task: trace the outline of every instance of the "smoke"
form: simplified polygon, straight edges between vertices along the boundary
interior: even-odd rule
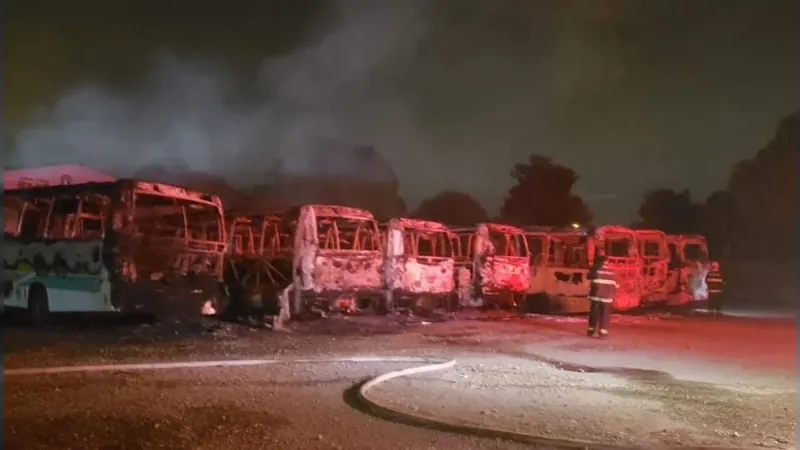
[[[258,87],[246,102],[237,101],[248,91],[238,84],[236,76],[214,61],[182,58],[163,52],[155,58],[153,70],[140,86],[128,92],[93,86],[83,86],[68,92],[57,102],[46,119],[24,129],[16,137],[12,164],[23,167],[62,163],[82,163],[127,177],[143,166],[181,161],[191,169],[220,175],[237,184],[264,182],[265,173],[278,158],[289,156],[287,162],[294,170],[309,172],[303,150],[330,139],[355,144],[374,144],[360,139],[373,138],[372,128],[391,118],[393,128],[401,127],[407,114],[407,103],[394,92],[393,74],[409,63],[427,28],[422,5],[417,0],[398,2],[386,0],[367,2],[339,0],[300,47],[288,55],[264,60],[257,77]]]
[[[119,93],[92,86],[81,87],[61,97],[46,121],[23,130],[17,138],[17,160],[24,166],[79,162],[128,176],[141,167],[170,160],[184,160],[194,169],[223,174],[234,166],[233,162],[256,136],[270,111],[266,108],[240,112],[227,105],[227,99],[234,89],[223,70],[209,63],[184,61],[163,54],[157,61],[156,68],[137,92]]]
[[[519,2],[509,1],[340,0],[329,10],[300,47],[283,56],[266,58],[254,75],[256,89],[246,89],[239,78],[215,60],[188,59],[161,53],[142,86],[126,91],[93,86],[80,87],[64,94],[44,120],[30,125],[17,135],[13,164],[23,166],[79,162],[125,176],[146,165],[182,160],[192,169],[223,176],[235,185],[263,183],[272,163],[285,156],[286,168],[313,174],[314,166],[304,151],[325,139],[375,146],[398,172],[403,196],[411,205],[445,188],[475,193],[481,202],[495,209],[509,185],[508,170],[532,151],[552,156],[569,166],[585,149],[560,149],[559,137],[564,131],[564,118],[575,114],[575,103],[591,96],[594,89],[626,75],[614,43],[599,31],[618,18],[618,11],[596,11],[584,1]]]

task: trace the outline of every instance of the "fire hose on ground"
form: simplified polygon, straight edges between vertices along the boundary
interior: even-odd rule
[[[491,439],[498,439],[537,446],[564,448],[608,450],[745,450],[751,447],[710,446],[627,445],[548,437],[485,426],[453,423],[393,409],[382,405],[368,394],[370,390],[390,380],[425,373],[449,369],[456,365],[456,360],[440,358],[375,356],[351,356],[347,357],[299,359],[266,359],[199,361],[67,366],[32,368],[4,369],[4,377],[11,377],[79,373],[182,369],[224,367],[236,367],[283,364],[366,363],[404,363],[423,364],[420,366],[392,371],[367,379],[348,389],[348,395],[354,407],[384,420],[439,431]],[[770,447],[757,447],[762,450]]]

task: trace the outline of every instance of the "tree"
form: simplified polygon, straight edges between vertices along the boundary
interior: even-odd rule
[[[640,222],[636,225],[641,228],[656,229],[661,230],[668,234],[687,234],[699,232],[698,227],[698,222],[702,213],[702,206],[693,204],[689,190],[678,192],[672,189],[662,189],[649,190],[645,195],[638,211]]]
[[[487,213],[481,204],[473,197],[468,194],[457,191],[448,190],[440,193],[435,196],[423,201],[416,210],[412,213],[412,217],[422,219],[434,221],[450,225],[463,226],[470,226],[478,223],[487,221]]]
[[[640,221],[636,224],[635,228],[657,229],[669,234],[701,234],[707,238],[711,255],[718,258],[726,256],[730,249],[733,214],[732,200],[730,194],[726,191],[716,191],[709,196],[704,203],[696,203],[692,201],[690,192],[687,188],[677,193],[674,189],[662,189],[649,190],[645,195],[639,209]]]
[[[727,257],[731,249],[734,214],[733,199],[729,192],[723,190],[713,192],[706,200],[702,210],[702,216],[700,222],[701,233],[708,239],[710,253],[718,258],[722,258]]]
[[[592,222],[592,214],[582,199],[571,191],[579,178],[573,169],[556,164],[548,157],[531,155],[526,163],[517,163],[511,172],[511,176],[517,183],[509,189],[500,214],[502,221],[512,224],[521,225],[566,226],[576,222],[583,224]]]
[[[719,257],[732,256],[748,258],[781,259],[796,259],[797,231],[797,133],[799,114],[795,112],[781,121],[771,142],[753,157],[738,162],[731,168],[727,189],[712,193],[703,204],[692,203],[688,189],[679,192],[669,189],[654,189],[646,194],[639,209],[640,222],[635,225],[640,227],[661,229],[669,234],[698,233],[707,237],[712,255]]]
[[[775,136],[770,143],[752,158],[741,161],[732,167],[727,189],[730,194],[734,218],[732,236],[738,256],[765,258],[796,258],[797,226],[797,131],[800,114],[796,112],[780,121]]]

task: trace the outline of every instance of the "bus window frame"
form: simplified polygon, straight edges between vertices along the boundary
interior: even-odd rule
[[[54,201],[54,196],[30,196],[22,198],[24,205],[20,215],[18,227],[19,231],[18,235],[21,239],[30,240],[41,240],[48,239],[47,234],[49,219],[53,206]],[[35,202],[37,199],[47,203],[46,211],[41,211],[42,216],[38,225],[37,226],[37,231],[34,236],[23,235],[23,225],[31,203]]]
[[[186,198],[179,196],[165,195],[160,193],[150,192],[139,192],[134,189],[131,193],[131,199],[130,212],[133,228],[137,235],[144,235],[148,234],[140,230],[140,222],[141,218],[137,218],[138,201],[139,197],[144,197],[158,199],[168,199],[172,201],[172,206],[180,208],[180,214],[183,218],[183,231],[180,236],[152,236],[151,239],[156,240],[181,240],[187,243],[212,244],[221,244],[226,245],[227,232],[224,227],[224,213],[219,206],[211,203]],[[195,229],[189,225],[189,218],[187,214],[187,207],[192,204],[207,207],[214,211],[218,240],[198,239],[192,237],[190,232]]]
[[[47,198],[50,204],[42,235],[42,239],[50,240],[101,239],[105,237],[109,219],[114,213],[114,202],[108,197],[101,194],[90,192],[85,192],[72,195],[67,194],[63,195],[43,196],[37,198]],[[100,211],[99,217],[100,223],[100,235],[90,237],[77,234],[80,229],[84,229],[82,225],[84,206],[88,202],[92,202],[98,204]],[[70,213],[64,216],[65,220],[62,229],[62,237],[53,237],[50,229],[56,202],[73,198],[77,203],[77,207],[74,213]],[[68,221],[72,215],[72,222]]]

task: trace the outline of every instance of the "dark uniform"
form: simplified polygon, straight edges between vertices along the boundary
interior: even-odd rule
[[[588,278],[591,284],[590,287],[589,298],[591,305],[587,335],[591,337],[597,332],[601,338],[607,337],[613,301],[615,296],[617,285],[613,271],[607,266],[607,258],[603,255],[598,255],[589,273]]]
[[[717,264],[711,264],[706,278],[706,282],[708,290],[709,302],[708,300],[709,310],[718,314],[721,314],[723,305],[723,297],[724,283]]]

